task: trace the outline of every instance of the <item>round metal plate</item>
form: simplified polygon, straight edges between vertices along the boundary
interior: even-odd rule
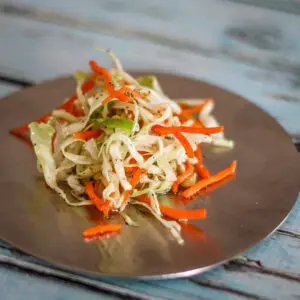
[[[235,140],[237,146],[231,151],[216,151],[205,149],[207,165],[214,172],[225,167],[234,159],[238,160],[237,178],[186,206],[190,208],[205,207],[208,212],[208,219],[191,223],[197,227],[184,227],[182,233],[186,243],[182,246],[178,245],[160,224],[145,213],[138,213],[132,208],[132,213],[141,225],[137,227],[123,226],[121,234],[102,241],[86,243],[82,239],[81,233],[83,228],[89,227],[98,216],[93,209],[73,208],[67,206],[56,194],[46,187],[36,169],[35,157],[31,149],[12,136],[8,134],[9,129],[38,118],[60,104],[62,100],[74,92],[74,82],[70,77],[47,82],[27,89],[3,99],[0,104],[0,137],[1,141],[0,172],[0,189],[2,197],[0,208],[0,236],[17,247],[30,254],[48,261],[60,267],[90,275],[104,275],[125,277],[164,278],[187,276],[201,272],[242,252],[270,234],[285,218],[290,211],[296,199],[299,188],[299,157],[289,137],[276,121],[257,107],[241,97],[217,87],[199,81],[167,74],[156,74],[166,93],[173,98],[186,98],[213,97],[216,102],[215,113],[221,124],[225,125],[225,132],[228,137]]]

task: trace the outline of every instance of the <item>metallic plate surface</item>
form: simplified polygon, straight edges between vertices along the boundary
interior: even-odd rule
[[[226,136],[236,141],[236,147],[230,151],[205,148],[206,164],[214,172],[223,169],[233,160],[238,160],[237,177],[218,189],[186,205],[189,209],[204,207],[208,212],[208,219],[190,222],[193,226],[183,227],[182,234],[186,244],[179,246],[161,225],[150,216],[130,208],[131,213],[141,225],[137,227],[123,226],[121,234],[101,241],[87,243],[83,241],[81,233],[84,228],[91,226],[98,216],[94,209],[76,208],[69,207],[53,192],[45,186],[36,168],[35,156],[30,148],[8,133],[9,129],[38,118],[60,104],[62,100],[74,93],[74,81],[70,78],[62,78],[31,87],[2,99],[0,105],[0,137],[1,141],[0,178],[1,203],[0,208],[0,237],[27,253],[52,263],[56,266],[91,276],[113,276],[137,278],[171,278],[192,275],[204,271],[241,253],[267,236],[283,221],[294,205],[300,187],[300,157],[287,134],[275,120],[260,109],[243,98],[232,93],[203,82],[168,74],[157,74],[163,88],[170,97],[178,99],[213,97],[216,102],[215,115],[225,127]],[[147,74],[152,72],[138,72],[134,74]],[[176,204],[179,208],[184,205]]]

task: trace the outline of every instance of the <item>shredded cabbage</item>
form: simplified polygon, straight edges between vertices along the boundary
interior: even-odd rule
[[[205,99],[180,100],[190,107],[203,106],[198,115],[198,124],[196,117],[184,114],[185,106],[169,98],[163,91],[156,77],[150,75],[134,78],[126,72],[114,53],[106,49],[96,49],[109,55],[113,62],[114,68],[110,70],[102,69],[99,75],[94,69],[92,73],[77,71],[74,76],[77,84],[71,107],[54,109],[46,124],[33,122],[29,125],[31,138],[37,158],[38,166],[45,178],[46,183],[62,197],[68,204],[77,206],[94,204],[88,198],[85,184],[90,181],[101,204],[108,203],[110,211],[120,212],[127,225],[138,226],[127,213],[127,206],[132,204],[144,207],[167,228],[179,243],[183,242],[180,236],[180,225],[175,221],[166,221],[161,212],[159,195],[170,192],[175,183],[180,185],[180,189],[188,188],[201,178],[196,172],[179,182],[179,178],[190,164],[195,168],[202,158],[197,159],[195,154],[202,143],[220,147],[233,148],[234,142],[226,138],[223,132],[212,134],[182,132],[188,145],[178,139],[174,133],[167,134],[154,132],[155,125],[175,128],[196,127],[201,123],[206,127],[218,127],[219,123],[213,114],[214,101]],[[139,200],[141,194],[149,198],[149,205]],[[90,81],[94,84],[86,91],[85,84]],[[194,155],[189,154],[186,146],[190,146]],[[76,200],[72,201],[67,198],[72,194]],[[63,181],[68,190],[61,188]]]

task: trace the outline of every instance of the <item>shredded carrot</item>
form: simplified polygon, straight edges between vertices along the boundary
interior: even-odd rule
[[[194,113],[198,113],[207,105],[212,102],[213,102],[213,99],[208,99],[206,100],[202,103],[196,106],[189,108],[184,108],[181,113],[181,115],[189,115]]]
[[[172,189],[173,192],[176,193],[178,192],[178,188],[180,184],[190,177],[194,172],[194,166],[188,161],[187,160],[186,167],[186,168],[184,172],[179,176],[178,177],[175,183],[173,184]]]
[[[95,62],[97,61],[91,60],[89,63],[90,66],[94,73],[99,74],[97,75],[103,76],[105,85],[108,91],[110,95],[114,90],[112,82],[111,77],[108,70],[100,66]]]
[[[139,168],[137,167],[133,175],[130,183],[131,183],[132,188],[131,190],[127,190],[124,192],[123,203],[123,204],[126,203],[126,202],[131,195],[134,189],[138,183],[141,175],[143,171]]]
[[[26,132],[29,129],[28,124],[24,124],[26,125],[23,125],[19,127],[11,129],[10,132],[11,134],[16,135]]]
[[[197,196],[202,196],[207,195],[211,192],[224,184],[228,182],[234,178],[235,178],[235,174],[231,174],[233,175],[230,175],[221,180],[216,182],[209,185],[203,189],[198,193],[197,192]],[[187,201],[191,200],[186,198],[185,197],[186,201]]]
[[[194,156],[195,156],[192,148],[189,142],[185,136],[179,132],[175,132],[177,133],[174,133],[174,135],[182,145],[184,147],[188,157],[190,158],[194,158]]]
[[[89,198],[97,208],[100,211],[102,211],[101,205],[103,201],[101,197],[99,197],[96,193],[92,182],[90,181],[85,183],[86,191],[86,192],[89,197]]]
[[[182,101],[184,101],[184,100],[180,101],[178,103],[182,110],[183,109],[191,107],[186,103]]]
[[[121,225],[119,224],[101,224],[103,225],[98,225],[94,227],[86,229],[83,231],[83,235],[85,238],[92,237],[98,235],[104,234],[104,233],[120,231],[121,229]]]
[[[107,200],[106,199],[102,205],[101,205],[100,209],[103,213],[105,217],[108,217],[109,215],[109,213],[112,207],[111,201]]]
[[[126,166],[128,167],[124,167],[126,173],[130,173],[136,170],[137,167],[135,166]]]
[[[111,101],[114,98],[116,98],[123,102],[129,102],[133,99],[131,98],[136,98],[138,97],[143,98],[144,96],[140,92],[133,90],[128,87],[123,87],[118,90],[112,91],[111,91],[109,96],[104,100],[102,104],[104,105]]]
[[[210,171],[203,165],[201,165],[197,164],[196,167],[197,172],[201,178],[207,178],[211,176]]]
[[[186,210],[182,209],[177,209],[166,206],[162,204],[159,204],[160,208],[162,214],[170,218],[178,220],[182,219],[201,219],[206,218],[207,213],[205,209]],[[151,201],[148,196],[144,195],[141,195],[137,197],[138,200],[145,203],[149,205],[151,205]]]
[[[103,212],[104,216],[106,216],[107,217],[111,208],[112,208],[111,201],[107,200],[103,201],[102,197],[97,195],[98,190],[97,187],[94,189],[92,182],[86,182],[85,185],[86,189],[86,193],[87,193],[90,199],[97,208],[99,211]]]
[[[181,123],[183,123],[189,120],[192,120],[194,122],[193,126],[196,127],[205,127],[203,123],[198,119],[191,115],[180,115],[182,114],[176,116],[179,118],[179,119]]]
[[[142,155],[144,159],[146,159],[150,157],[151,155],[149,152],[145,151],[138,151],[138,153]]]
[[[209,171],[203,164],[202,153],[201,145],[199,143],[198,146],[195,152],[195,155],[198,161],[196,167],[196,169],[198,173],[201,178],[208,178],[210,176],[210,172]]]
[[[86,131],[73,133],[73,135],[74,137],[79,139],[86,140],[93,138],[96,138],[100,136],[103,132],[102,130],[96,130],[92,131],[93,130],[89,131]]]
[[[95,189],[94,187],[95,193],[99,198],[100,185],[100,181],[96,181],[95,184]]]
[[[151,130],[158,134],[166,135],[174,133],[181,133],[202,134],[213,134],[225,131],[223,126],[213,127],[204,128],[195,126],[170,126],[154,125]]]
[[[212,175],[208,178],[202,179],[196,183],[192,186],[185,190],[182,194],[185,198],[190,198],[196,195],[204,188],[210,185],[218,182],[222,180],[231,175],[235,174],[237,163],[236,161],[233,161],[230,166],[229,166],[223,170],[216,174]]]
[[[123,87],[118,91],[132,98],[144,98],[145,95],[136,90],[134,90],[126,86]]]

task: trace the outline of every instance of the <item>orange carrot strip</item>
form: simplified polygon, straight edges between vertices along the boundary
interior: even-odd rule
[[[95,183],[94,191],[95,189],[95,193],[98,197],[99,193],[100,183],[101,182],[97,181]]]
[[[121,229],[121,225],[119,224],[105,224],[101,225],[98,225],[94,227],[86,229],[83,232],[83,236],[86,238],[91,237],[109,232],[113,232],[120,231]]]
[[[104,216],[107,217],[108,217],[110,211],[112,207],[111,203],[112,202],[108,200],[104,200],[104,203],[97,206],[98,210],[102,212],[103,212]],[[102,200],[101,196],[98,196],[99,190],[99,186],[100,182],[98,180],[95,185],[95,193],[98,197],[98,198]],[[104,176],[103,175],[104,182],[105,183],[105,181],[107,182]],[[106,185],[104,184],[104,185],[105,187]]]
[[[104,100],[102,104],[104,105],[111,101],[114,98],[116,98],[123,102],[130,102],[132,98],[143,97],[143,95],[137,91],[133,90],[128,87],[123,87],[118,90],[114,91],[111,91],[109,96]]]
[[[207,178],[211,176],[210,171],[203,165],[201,165],[197,164],[196,167],[197,172],[201,178]]]
[[[234,161],[228,167],[216,174],[204,179],[202,179],[196,183],[192,186],[185,190],[182,194],[185,198],[189,198],[192,197],[197,194],[204,188],[210,185],[218,182],[222,180],[231,175],[235,174],[237,163],[238,162]]]
[[[184,108],[181,113],[183,115],[189,115],[194,113],[198,113],[207,105],[212,102],[213,102],[213,99],[208,99],[206,100],[202,103],[196,106],[189,108]]]
[[[105,217],[108,217],[110,211],[112,207],[111,201],[107,200],[106,199],[102,205],[101,205],[100,209],[103,213]]]
[[[177,182],[180,184],[184,181],[194,173],[194,166],[188,161],[187,161],[186,165],[186,169],[179,177],[178,175]]]
[[[128,167],[124,167],[126,173],[129,173],[135,171],[137,167],[135,166],[126,166]]]
[[[173,192],[176,193],[178,192],[178,188],[180,184],[191,176],[194,172],[194,166],[188,161],[187,160],[186,167],[186,168],[184,172],[179,176],[178,177],[175,183],[173,184],[172,189]]]
[[[207,213],[206,209],[199,209],[191,210],[177,209],[166,206],[162,204],[159,204],[160,208],[162,214],[170,218],[178,220],[183,219],[201,219],[206,218]],[[144,195],[141,195],[137,197],[138,200],[145,203],[149,205],[151,204],[151,201],[148,196]]]
[[[89,64],[91,68],[94,72],[95,73],[99,75],[103,76],[105,85],[108,91],[110,95],[114,90],[110,74],[108,70],[100,66],[95,62],[97,61],[91,60],[89,63]]]
[[[86,140],[93,138],[96,138],[100,136],[103,132],[102,130],[94,130],[89,131],[77,132],[73,133],[73,135],[74,137],[79,139]]]
[[[198,193],[197,192],[197,196],[203,196],[208,194],[219,187],[228,182],[234,178],[235,178],[235,174],[236,173],[232,174],[219,181],[216,182],[209,185],[203,189]],[[187,202],[188,201],[190,200],[185,198]]]
[[[198,173],[201,178],[208,178],[210,175],[210,173],[208,169],[203,165],[202,152],[201,145],[199,144],[195,152],[195,155],[198,161],[196,167],[196,169]]]
[[[127,190],[124,192],[123,203],[123,204],[126,203],[126,202],[131,195],[134,189],[138,183],[143,170],[137,167],[132,177],[130,184],[131,184],[132,188],[131,190]]]
[[[174,135],[182,145],[184,147],[188,157],[190,158],[194,158],[194,156],[195,156],[192,148],[189,142],[185,136],[179,132],[175,132],[177,133],[174,133]]]
[[[90,199],[100,212],[101,210],[102,212],[101,203],[103,202],[102,198],[97,195],[94,188],[93,183],[90,181],[85,183],[86,191],[86,192]]]
[[[165,135],[175,133],[181,133],[202,134],[213,134],[225,131],[223,126],[205,128],[193,126],[170,126],[154,125],[151,130],[155,132],[155,133]]]
[[[190,107],[187,103],[183,102],[184,100],[180,101],[178,103],[182,110],[183,109],[190,108]]]
[[[144,95],[138,91],[132,89],[128,87],[125,86],[123,87],[118,91],[120,92],[127,95],[128,96],[132,98],[144,98]]]
[[[116,98],[123,102],[129,102],[133,99],[132,98],[142,97],[141,98],[145,97],[140,92],[133,90],[128,87],[123,87],[118,90],[110,92],[110,96],[109,96],[103,101],[103,105],[108,103],[108,102],[114,98]]]
[[[177,115],[181,123],[183,123],[189,120],[195,121],[194,122],[193,126],[196,127],[205,127],[203,123],[198,119],[191,115]]]

